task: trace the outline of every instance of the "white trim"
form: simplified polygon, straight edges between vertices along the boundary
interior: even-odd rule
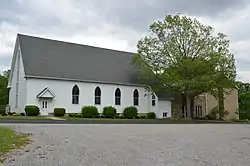
[[[7,88],[11,88],[12,77],[13,75],[15,65],[16,59],[20,46],[18,36],[17,36],[14,48],[14,50],[11,63],[11,67],[8,83]]]
[[[49,87],[47,87],[43,89],[37,96],[37,98],[42,98],[43,95],[47,92],[49,92],[53,97],[52,98],[56,97],[55,96],[55,95]],[[42,93],[41,94],[41,92],[42,92]]]

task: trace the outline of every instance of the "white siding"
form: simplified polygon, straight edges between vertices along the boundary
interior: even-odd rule
[[[56,107],[61,107],[66,109],[68,113],[72,113],[81,112],[82,106],[89,105],[94,105],[94,90],[98,85],[101,89],[101,105],[97,105],[99,112],[102,112],[102,107],[107,106],[112,106],[116,107],[118,113],[122,113],[123,109],[128,106],[133,106],[133,92],[136,88],[139,92],[139,106],[137,106],[139,113],[146,113],[150,111],[151,105],[151,95],[145,91],[144,87],[129,86],[119,85],[103,84],[91,83],[78,82],[68,81],[52,80],[44,79],[27,79],[27,100],[26,104],[34,104],[41,107],[41,103],[36,97],[44,88],[49,87],[55,95],[55,97],[49,104],[49,112],[53,114],[53,109]],[[72,89],[74,85],[78,86],[80,90],[79,104],[72,104]],[[116,88],[120,88],[121,92],[121,106],[115,106],[115,92]]]
[[[157,118],[163,118],[163,113],[167,113],[167,117],[171,117],[171,101],[161,100],[159,101],[158,102],[158,111]]]
[[[23,112],[25,106],[26,100],[26,79],[24,78],[25,74],[24,75],[24,70],[21,52],[19,48],[19,46],[17,46],[17,48],[16,55],[13,55],[13,62],[14,60],[12,71],[12,77],[10,85],[11,87],[9,95],[9,102],[11,109],[11,111],[16,112],[18,113]]]
[[[150,109],[150,112],[154,112],[155,113],[157,118],[158,118],[158,109],[159,103],[158,98],[155,94],[155,106],[152,105],[152,95],[150,95],[149,105]]]

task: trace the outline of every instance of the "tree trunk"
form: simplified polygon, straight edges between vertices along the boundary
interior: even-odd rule
[[[191,99],[189,95],[186,95],[186,108],[187,114],[187,118],[191,118]]]
[[[187,112],[186,107],[186,98],[184,94],[182,94],[182,112],[183,118],[186,118],[186,110]]]
[[[195,117],[194,106],[194,97],[191,97],[190,101],[191,99],[191,118],[194,118]]]
[[[224,110],[225,112],[224,105],[224,98],[223,89],[222,88],[218,88],[218,100],[219,114],[219,119],[223,119],[224,117]]]

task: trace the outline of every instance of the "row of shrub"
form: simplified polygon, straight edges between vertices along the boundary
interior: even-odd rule
[[[123,118],[128,119],[145,118],[143,117],[150,119],[155,119],[156,117],[155,113],[151,112],[146,115],[148,116],[144,116],[140,117],[138,116],[138,112],[137,108],[132,106],[128,107],[125,108],[122,114],[122,115],[118,116],[120,115],[117,116],[117,112],[116,108],[112,107],[113,106],[108,106],[103,108],[103,113],[101,114],[98,113],[98,111],[97,107],[93,106],[84,106],[82,109],[82,115],[76,114],[69,114],[70,117],[76,117],[93,118],[98,118],[96,117],[103,118]]]
[[[98,113],[98,111],[97,107],[93,106],[83,106],[82,109],[81,115],[77,114],[69,114],[70,117],[75,117],[94,118],[101,118],[99,117],[108,118],[119,118],[119,116],[117,116],[117,112],[116,108],[111,106],[107,106],[103,108],[103,113],[101,114]],[[138,111],[136,107],[131,106],[125,108],[121,117],[122,118],[123,117],[127,119],[130,119],[139,118],[138,116]],[[40,113],[40,108],[34,105],[27,105],[25,108],[25,112],[27,116],[38,116]],[[62,117],[65,115],[66,111],[64,108],[55,108],[54,111],[54,116]],[[155,113],[151,112],[146,114],[148,115],[146,116],[141,116],[140,118],[142,118],[155,119],[156,117]]]
[[[40,115],[40,111],[39,107],[38,107],[35,105],[27,105],[25,108],[25,114],[28,116],[36,116]],[[64,116],[66,112],[67,111],[63,108],[55,108],[54,111],[54,116]]]

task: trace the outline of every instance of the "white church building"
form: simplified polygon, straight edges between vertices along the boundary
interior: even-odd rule
[[[139,78],[139,72],[131,62],[134,53],[113,50],[65,42],[18,34],[16,41],[12,60],[10,77],[8,85],[10,89],[9,99],[9,103],[11,111],[19,113],[24,112],[25,105],[37,105],[40,109],[41,115],[47,115],[54,112],[54,108],[65,108],[67,113],[80,113],[83,106],[96,106],[101,114],[103,106],[112,106],[116,108],[118,113],[122,113],[125,107],[132,106],[137,107],[139,115],[155,111],[157,118],[171,117],[171,99],[168,94],[161,95],[149,92],[144,88],[148,86],[142,84]]]

